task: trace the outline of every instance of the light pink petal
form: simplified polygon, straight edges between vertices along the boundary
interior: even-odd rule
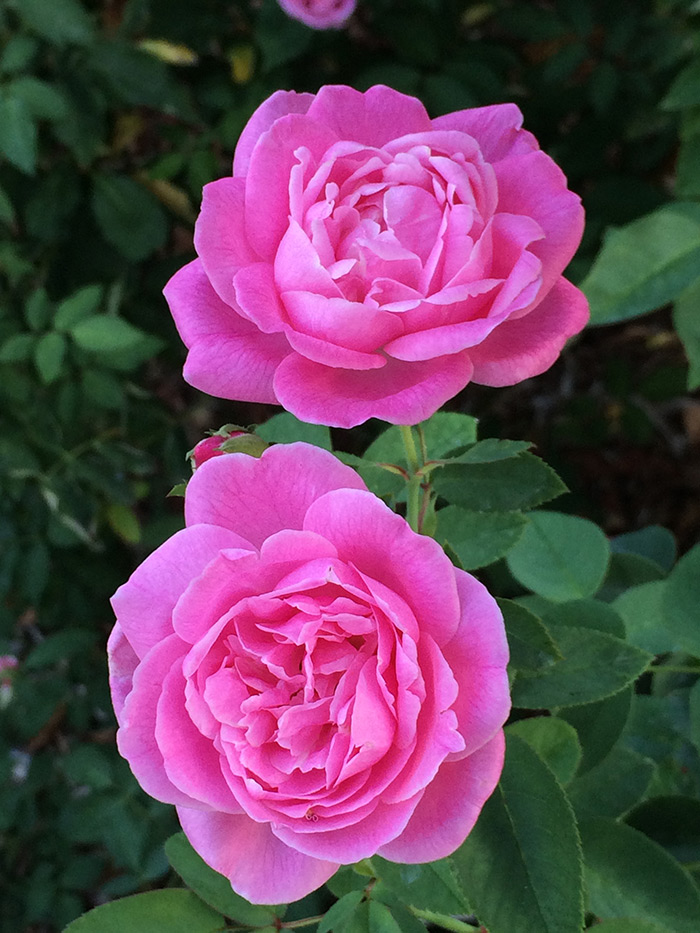
[[[443,647],[443,654],[458,683],[459,691],[452,708],[457,715],[459,731],[465,739],[466,747],[459,757],[471,754],[491,739],[506,721],[510,710],[509,686],[506,671],[509,654],[501,612],[496,602],[483,585],[472,576],[460,570],[455,570],[462,609],[461,623],[454,638]]]
[[[278,119],[260,138],[251,155],[246,179],[245,204],[246,229],[248,240],[263,260],[272,261],[289,222],[290,206],[289,186],[292,169],[302,161],[300,150],[307,150],[310,155],[310,166],[313,171],[325,152],[337,139],[336,133],[305,115],[292,113]]]
[[[503,765],[505,747],[504,732],[500,731],[484,746],[472,755],[459,761],[443,763],[435,778],[428,786],[405,830],[400,836],[379,848],[378,854],[390,860],[410,864],[429,862],[449,856],[461,845],[473,827],[484,804],[496,787]]]
[[[468,351],[474,364],[474,381],[484,385],[497,386],[511,385],[544,372],[556,361],[567,339],[580,331],[587,323],[589,316],[588,302],[582,292],[566,280],[561,277],[543,301],[524,317],[503,323],[478,346]]]
[[[271,904],[286,903],[300,899],[326,882],[340,866],[336,863],[310,858],[284,844],[272,834],[269,824],[257,823],[246,816],[204,812],[180,806],[178,813],[181,825],[193,847],[210,866],[229,879],[233,888],[239,895],[256,904]]]
[[[278,90],[265,100],[255,111],[242,131],[237,144],[233,162],[233,176],[242,176],[246,174],[252,152],[262,134],[268,130],[276,120],[290,113],[306,113],[310,104],[314,100],[314,95],[307,93],[299,93],[291,91]]]
[[[403,326],[399,317],[359,302],[355,302],[342,298],[326,298],[308,291],[293,291],[284,293],[283,298],[291,326],[297,331],[343,347],[361,352],[371,353],[402,332]]]
[[[425,109],[420,101],[382,85],[375,85],[363,93],[345,86],[323,86],[309,108],[308,115],[331,128],[339,139],[356,141],[366,145],[380,147],[391,140],[409,133],[420,133],[430,130],[430,120]]]
[[[277,289],[281,293],[293,290],[309,291],[328,298],[341,297],[342,293],[328,271],[322,264],[317,251],[306,233],[297,221],[291,220],[282,238],[274,260],[274,276]]]
[[[267,537],[283,529],[302,529],[307,508],[327,491],[340,488],[365,489],[364,483],[353,469],[343,464],[329,452],[305,443],[271,446],[258,459],[244,454],[231,454],[208,461],[198,469],[188,484],[185,506],[187,524],[212,523],[234,530],[259,547]]]
[[[165,771],[163,758],[155,738],[156,713],[164,679],[174,665],[181,665],[186,647],[176,635],[170,635],[155,646],[141,662],[134,674],[132,691],[127,697],[121,713],[121,723],[117,735],[117,744],[121,755],[126,758],[137,781],[148,794],[166,803],[182,804],[197,807],[202,805],[172,784]]]
[[[404,185],[390,188],[383,198],[384,217],[387,225],[395,234],[401,245],[419,257],[423,263],[427,261],[439,232],[444,214],[437,202],[433,193],[416,186]]]
[[[234,277],[234,288],[238,305],[249,320],[253,322],[265,333],[274,333],[282,331],[284,326],[285,314],[275,283],[272,264],[267,263],[254,263],[239,270]]]
[[[289,345],[306,359],[322,365],[340,369],[357,371],[381,369],[386,363],[386,358],[380,353],[367,353],[340,346],[327,340],[294,330],[290,327],[286,332]]]
[[[392,804],[384,804],[380,802],[370,814],[345,827],[322,832],[322,817],[314,825],[318,831],[312,832],[307,831],[298,833],[288,826],[278,825],[273,827],[273,832],[280,840],[312,857],[337,861],[344,864],[352,863],[376,854],[380,847],[403,832],[422,795],[422,791],[410,799]]]
[[[139,662],[138,658],[117,621],[114,626],[108,640],[107,647],[109,670],[109,683],[111,695],[117,722],[121,724],[121,715],[125,700],[132,688],[133,674]]]
[[[164,291],[180,335],[190,350],[183,371],[184,379],[196,388],[218,397],[257,402],[276,403],[272,382],[275,370],[281,361],[290,351],[288,343],[282,335],[261,333],[257,327],[220,299],[210,284],[198,259],[181,269],[169,282]]]
[[[424,362],[410,363],[388,359],[384,368],[363,372],[334,368],[311,361],[296,354],[286,358],[275,372],[274,389],[280,404],[303,421],[345,428],[353,427],[373,417],[395,424],[415,424],[430,417],[443,404],[459,392],[470,381],[472,370],[469,358],[466,352]]]
[[[222,775],[219,761],[220,757],[210,738],[205,736],[196,728],[185,707],[185,681],[181,664],[172,667],[161,683],[161,693],[157,705],[155,728],[155,739],[163,759],[165,771],[170,781],[187,796],[215,810],[231,813],[242,812]]]
[[[111,603],[121,628],[138,656],[142,658],[154,646],[173,633],[172,615],[175,605],[193,579],[225,548],[241,548],[250,550],[250,543],[229,529],[208,524],[199,524],[177,532],[148,557],[134,572],[128,581],[119,588],[112,598]]]
[[[432,127],[436,130],[457,130],[476,138],[486,162],[495,162],[512,155],[520,154],[539,148],[537,141],[530,133],[521,129],[523,120],[522,114],[516,104],[506,103],[479,108],[475,108],[454,112],[438,117],[432,121]]]
[[[432,538],[414,533],[404,518],[396,514],[381,500],[369,492],[347,489],[337,489],[319,498],[308,508],[303,528],[323,535],[336,546],[340,559],[356,566],[361,572],[377,579],[404,599],[413,610],[420,628],[432,636],[439,646],[453,638],[459,624],[460,608],[453,566],[442,549]]]
[[[499,199],[498,211],[526,216],[535,220],[544,231],[544,238],[532,244],[528,249],[541,260],[543,265],[543,284],[540,294],[544,295],[550,289],[569,263],[580,243],[584,221],[584,213],[579,196],[567,189],[566,177],[553,160],[542,151],[533,151],[524,155],[512,156],[494,165],[498,186]]]
[[[201,210],[195,225],[194,245],[209,280],[220,298],[229,305],[236,306],[233,278],[238,269],[248,264],[257,262],[259,258],[246,239],[244,210],[245,184],[241,179],[223,178],[203,186]]]

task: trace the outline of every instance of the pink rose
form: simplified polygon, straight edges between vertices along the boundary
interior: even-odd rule
[[[493,386],[509,385],[543,372],[555,361],[566,340],[585,325],[589,313],[584,295],[561,276],[579,243],[584,219],[579,197],[567,189],[565,176],[522,127],[518,107],[504,104],[458,112],[430,120],[420,101],[379,85],[363,94],[344,86],[327,86],[316,95],[277,91],[253,115],[237,143],[233,176],[207,184],[194,238],[199,258],[178,272],[164,290],[180,333],[190,350],[183,375],[195,387],[222,398],[278,403],[304,421],[351,428],[371,417],[407,425],[427,418],[471,380]]]
[[[110,638],[110,687],[119,724],[118,745],[145,791],[177,806],[183,829],[200,856],[230,880],[235,890],[253,902],[276,903],[297,899],[324,883],[342,865],[376,854],[407,863],[441,859],[460,846],[499,779],[504,751],[502,725],[508,713],[507,648],[501,615],[495,601],[475,578],[454,568],[435,540],[413,533],[406,522],[366,489],[357,474],[325,451],[302,443],[268,448],[259,460],[240,453],[211,459],[196,471],[186,490],[186,526],[150,556],[112,598],[118,621]]]
[[[339,28],[345,24],[355,10],[356,0],[278,0],[280,6],[290,17],[299,20],[312,28],[319,29]]]

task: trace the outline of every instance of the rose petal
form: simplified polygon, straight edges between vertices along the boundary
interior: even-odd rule
[[[414,424],[426,419],[467,384],[471,377],[472,368],[468,355],[464,352],[430,361],[411,363],[388,359],[384,368],[358,372],[321,365],[296,354],[286,358],[277,369],[274,380],[274,389],[280,404],[302,421],[346,428],[353,427],[373,417],[395,424]]]
[[[225,548],[251,549],[249,542],[229,529],[208,524],[200,524],[177,532],[148,557],[134,572],[128,581],[119,588],[112,598],[111,603],[120,626],[139,658],[143,658],[151,648],[173,633],[172,615],[175,605],[192,580]]]
[[[311,858],[289,847],[273,835],[269,825],[254,822],[246,816],[211,813],[180,807],[177,812],[182,828],[195,849],[212,868],[227,877],[238,894],[253,903],[262,904],[286,903],[299,899],[324,884],[339,867],[338,863]]]
[[[567,339],[580,331],[588,323],[589,314],[588,303],[583,293],[562,277],[549,292],[544,300],[525,316],[516,320],[504,322],[479,345],[468,351],[474,365],[474,381],[484,385],[497,386],[511,385],[544,372],[556,361]]]
[[[333,130],[339,139],[357,141],[365,145],[380,147],[399,136],[409,133],[418,133],[430,130],[430,120],[424,107],[416,98],[405,95],[383,85],[376,85],[362,93],[346,86],[322,86],[308,110],[308,115]]]
[[[340,559],[355,566],[362,572],[381,581],[384,585],[398,594],[412,609],[421,626],[441,645],[453,638],[459,624],[460,608],[453,567],[441,547],[431,538],[413,532],[405,520],[370,492],[339,488],[320,497],[309,506],[304,522],[304,528],[322,535],[335,544]]]
[[[108,640],[107,646],[109,670],[109,685],[117,722],[121,724],[121,715],[125,700],[132,688],[133,675],[139,661],[138,657],[117,622],[114,626]]]
[[[307,444],[296,443],[269,447],[259,459],[243,454],[231,454],[208,461],[195,473],[188,485],[185,503],[185,515],[188,524],[211,523],[234,530],[257,546],[274,533],[283,529],[302,529],[308,506],[329,490],[341,488],[366,489],[365,485],[357,473],[328,452]]]
[[[290,113],[305,114],[314,98],[312,94],[290,91],[278,90],[265,100],[252,115],[241,133],[237,144],[233,162],[233,176],[244,176],[247,172],[252,152],[262,134],[268,131],[276,120]]]
[[[512,155],[518,155],[540,147],[531,133],[521,129],[523,120],[522,113],[515,104],[506,103],[454,112],[438,117],[431,122],[434,130],[455,130],[463,132],[477,139],[485,161],[495,162]]]
[[[449,856],[462,844],[476,822],[484,804],[496,787],[502,770],[505,746],[502,730],[477,752],[459,761],[443,763],[436,776],[426,789],[409,822],[402,834],[379,849],[378,854],[390,860],[410,864],[429,862]]]
[[[221,301],[207,279],[200,261],[196,259],[173,276],[164,291],[181,337],[190,350],[183,372],[186,381],[202,391],[221,397],[250,401],[273,403],[277,402],[272,386],[273,375],[279,363],[290,351],[287,341],[282,335],[261,333],[257,327]]]

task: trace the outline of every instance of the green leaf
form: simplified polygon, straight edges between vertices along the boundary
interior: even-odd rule
[[[492,438],[488,438],[474,444],[454,458],[452,462],[459,463],[490,463],[512,458],[526,451],[532,446],[531,442]]]
[[[175,114],[181,111],[181,103],[167,67],[162,61],[131,44],[117,39],[100,39],[93,46],[89,66],[107,82],[113,94],[120,100],[134,106],[146,106],[162,112]]]
[[[100,174],[95,176],[93,181],[92,208],[100,230],[107,241],[114,245],[129,260],[138,261],[146,258],[165,244],[168,229],[165,215],[157,200],[142,186],[126,176]]]
[[[56,332],[49,332],[40,337],[34,349],[34,361],[41,380],[45,384],[49,384],[55,381],[61,373],[66,350],[66,341],[64,336]]]
[[[161,930],[170,933],[219,933],[225,924],[222,917],[205,904],[192,892],[182,889],[166,889],[129,896],[95,908],[65,927],[64,933],[141,933],[154,933]]]
[[[595,629],[615,636],[624,639],[626,634],[623,620],[617,611],[607,604],[595,599],[583,599],[560,603],[548,603],[539,607],[539,613],[545,625],[561,625]]]
[[[514,457],[496,462],[449,464],[433,473],[434,486],[438,494],[451,503],[474,511],[513,511],[532,508],[566,492],[566,487],[554,471],[538,457],[528,452],[524,452]]]
[[[668,629],[663,610],[666,586],[666,581],[658,580],[632,587],[625,591],[614,601],[613,606],[623,618],[629,642],[655,655],[681,649],[678,641]]]
[[[700,545],[696,545],[693,549],[683,556],[668,577],[662,599],[662,610],[669,629],[681,649],[700,658],[700,625],[698,625],[700,600]]]
[[[426,864],[415,864],[407,865],[391,862],[376,856],[370,860],[375,874],[397,898],[400,902],[422,909],[427,909],[452,914],[462,913],[468,910],[468,904],[460,884],[453,861],[449,858]]]
[[[105,291],[101,285],[89,285],[79,289],[66,298],[57,306],[53,323],[56,330],[61,331],[69,331],[80,321],[94,314],[100,306]]]
[[[696,749],[700,752],[700,680],[689,690],[690,737]]]
[[[606,573],[610,552],[608,540],[600,528],[592,522],[582,518],[555,512],[540,511],[532,514],[522,537],[506,558],[510,571],[522,585],[548,599],[561,602],[592,596],[598,589]]]
[[[173,835],[165,842],[165,852],[169,862],[185,883],[206,903],[224,915],[241,923],[252,926],[264,926],[274,922],[275,913],[273,908],[252,905],[233,891],[230,882],[223,876],[208,866],[194,850],[184,834],[180,832]]]
[[[623,731],[629,717],[633,687],[629,687],[603,700],[583,706],[567,708],[559,711],[558,715],[572,725],[576,730],[582,747],[583,755],[579,769],[579,774],[583,774],[604,759],[616,743]]]
[[[690,202],[679,202],[663,206],[623,227],[609,232],[591,269],[581,285],[591,305],[591,324],[607,324],[629,319],[658,308],[678,298],[686,287],[696,278],[700,260],[700,205]]]
[[[452,505],[437,512],[438,528],[435,536],[440,543],[448,543],[458,556],[463,569],[472,570],[485,566],[504,556],[520,539],[527,523],[527,518],[520,512],[480,512],[467,510]]]
[[[689,362],[688,387],[691,391],[700,387],[700,316],[697,311],[700,306],[700,279],[697,279],[679,296],[674,306],[673,317],[673,323],[678,335],[682,342]]]
[[[15,219],[15,213],[13,205],[5,191],[0,187],[0,222],[9,225],[13,223]]]
[[[370,933],[404,933],[387,906],[375,900],[370,900],[369,905],[369,929]]]
[[[37,339],[34,334],[22,333],[16,333],[6,339],[0,347],[0,363],[9,363],[24,362],[32,356],[33,350]]]
[[[665,575],[664,571],[657,563],[637,554],[627,553],[612,553],[606,577],[597,597],[607,601],[613,601],[631,587],[640,585],[644,583],[663,579]]]
[[[64,630],[48,636],[30,651],[22,663],[25,670],[35,670],[52,666],[61,661],[69,660],[75,656],[86,653],[94,644],[97,637],[95,633],[84,629],[74,628],[65,628]]]
[[[637,554],[655,562],[666,571],[670,571],[676,559],[677,548],[675,538],[672,532],[665,528],[657,525],[651,525],[639,530],[615,536],[610,540],[612,552]]]
[[[10,95],[23,101],[31,114],[38,119],[61,120],[68,114],[68,105],[64,94],[54,86],[31,75],[22,75],[12,81],[8,88]]]
[[[327,450],[332,449],[330,432],[329,428],[323,425],[308,424],[299,420],[290,413],[284,412],[275,415],[262,424],[256,427],[256,434],[264,440],[273,443],[290,443],[302,441]]]
[[[462,413],[437,411],[429,420],[421,423],[419,427],[423,434],[428,459],[437,459],[442,458],[458,447],[475,442],[477,435],[477,418]]]
[[[323,918],[319,923],[317,933],[329,933],[336,927],[347,921],[360,905],[364,898],[364,889],[349,892],[341,897],[326,913]]]
[[[582,885],[580,847],[572,810],[556,778],[527,743],[514,734],[507,737],[505,765],[499,786],[486,804],[470,835],[453,857],[459,873],[468,887],[469,895],[479,920],[493,933],[580,933],[583,925]]]
[[[33,174],[35,170],[38,152],[37,147],[37,129],[33,116],[24,101],[19,98],[1,93],[0,98],[0,154],[4,155],[11,164],[26,174]]]
[[[528,743],[546,763],[562,785],[566,785],[573,779],[580,761],[582,752],[576,731],[570,724],[560,718],[552,716],[539,716],[532,718],[520,720],[507,726],[507,734],[516,735]]]
[[[563,658],[537,674],[520,670],[512,687],[512,699],[516,707],[538,709],[572,706],[594,702],[616,693],[635,680],[647,667],[651,659],[649,654],[611,635],[594,630],[562,626],[550,626],[549,630],[562,654]]]
[[[70,333],[77,346],[88,352],[99,354],[109,354],[115,352],[129,352],[136,348],[148,335],[125,320],[114,316],[102,314],[81,319],[70,328]]]
[[[303,55],[309,47],[313,38],[313,31],[307,26],[283,13],[276,3],[268,3],[263,6],[256,36],[262,52],[264,72],[270,71]]]
[[[570,801],[579,818],[593,816],[620,817],[629,810],[643,797],[652,779],[656,767],[653,761],[622,746],[613,749],[608,756],[595,767],[575,779],[567,789]]]
[[[133,508],[121,503],[113,502],[108,504],[105,510],[105,516],[109,525],[116,535],[127,544],[138,544],[141,538],[141,526],[138,518]]]
[[[92,40],[93,28],[91,19],[77,0],[52,0],[48,3],[44,0],[11,0],[12,4],[28,27],[51,43],[57,45],[65,43],[86,44]]]
[[[516,670],[536,672],[551,665],[562,657],[555,643],[541,620],[526,608],[510,600],[498,598],[497,602],[503,614],[505,627],[510,650],[510,666]]]
[[[621,918],[606,920],[601,923],[597,923],[593,929],[595,933],[675,933],[671,929],[666,926],[661,926],[651,921],[638,918]]]
[[[700,61],[695,59],[677,75],[661,105],[666,110],[682,110],[700,105]]]
[[[602,919],[618,917],[638,918],[670,926],[674,933],[697,933],[700,910],[700,895],[687,874],[662,848],[641,833],[623,824],[602,818],[583,821],[580,826],[584,856],[586,883],[591,911]]]
[[[624,817],[626,823],[644,834],[665,848],[670,855],[682,863],[696,863],[700,858],[700,801],[695,797],[676,795],[654,797],[643,801]]]

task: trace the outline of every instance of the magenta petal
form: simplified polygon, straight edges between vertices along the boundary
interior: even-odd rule
[[[283,297],[291,325],[295,330],[355,351],[371,353],[402,332],[403,326],[399,316],[378,310],[366,304],[350,301],[344,298],[327,298],[305,290],[286,292]]]
[[[121,715],[125,700],[132,688],[134,672],[139,662],[138,658],[117,621],[114,626],[108,640],[107,647],[109,670],[109,686],[117,722],[121,724]]]
[[[155,739],[156,710],[162,689],[163,681],[173,666],[180,665],[187,646],[175,635],[165,638],[148,653],[134,673],[133,688],[127,698],[122,710],[120,727],[117,733],[117,744],[121,755],[127,759],[134,775],[143,789],[152,796],[166,803],[183,804],[197,807],[201,804],[173,785],[165,772],[163,757]]]
[[[246,174],[252,152],[261,135],[268,130],[276,120],[290,113],[306,113],[310,104],[314,98],[312,94],[290,91],[278,90],[263,102],[252,115],[241,133],[237,144],[233,162],[233,176],[242,176]]]
[[[391,804],[378,803],[372,812],[357,822],[345,827],[322,832],[322,817],[316,825],[317,831],[296,833],[291,827],[280,825],[274,826],[273,832],[282,841],[315,858],[330,859],[336,860],[344,864],[352,863],[376,854],[380,847],[403,832],[422,795],[422,791],[409,799]]]
[[[462,611],[462,618],[455,637],[443,647],[443,654],[458,683],[459,691],[452,708],[457,715],[459,731],[465,739],[466,747],[459,757],[471,754],[491,739],[506,721],[511,707],[506,668],[509,654],[501,612],[496,602],[483,585],[472,576],[459,570],[455,570]]]
[[[261,550],[261,560],[273,563],[280,563],[291,561],[296,563],[324,558],[336,559],[338,555],[336,547],[324,537],[313,532],[284,529],[268,537],[263,543]]]
[[[277,402],[272,386],[274,373],[281,360],[290,352],[288,343],[282,335],[261,333],[257,327],[220,299],[207,279],[200,261],[196,259],[173,276],[164,291],[180,335],[190,351],[183,371],[184,378],[196,388],[218,397],[249,401],[273,403]]]
[[[304,333],[288,328],[286,333],[289,344],[299,354],[309,360],[322,365],[346,370],[361,371],[381,369],[386,363],[386,357],[380,353],[368,353],[340,346],[325,339]]]
[[[222,774],[217,751],[210,738],[203,735],[194,725],[185,706],[185,681],[181,665],[173,665],[161,684],[161,694],[157,704],[155,727],[155,739],[163,758],[165,770],[169,779],[177,788],[190,797],[216,810],[231,813],[242,812]]]
[[[391,359],[380,369],[359,372],[322,365],[295,354],[286,358],[277,369],[274,380],[274,389],[280,404],[303,421],[345,428],[353,427],[373,417],[395,424],[415,424],[428,418],[467,384],[471,378],[472,368],[467,351],[433,360],[407,363]]]
[[[268,447],[259,459],[243,454],[231,454],[209,460],[198,469],[189,483],[186,495],[185,511],[187,524],[212,523],[234,530],[259,547],[267,537],[283,529],[302,529],[307,509],[318,497],[331,490],[340,488],[365,489],[365,485],[357,473],[328,452],[304,443]]]
[[[194,848],[212,868],[227,877],[238,894],[255,904],[271,904],[286,903],[300,899],[326,882],[339,867],[338,863],[311,858],[287,846],[273,835],[268,824],[257,823],[246,816],[204,812],[181,807],[178,814],[183,830]]]
[[[288,114],[275,122],[260,138],[252,153],[246,179],[245,214],[247,238],[263,260],[272,261],[278,246],[289,223],[290,203],[289,182],[292,169],[301,163],[301,150],[308,150],[313,164],[319,162],[327,149],[337,140],[337,136],[328,128],[301,114]]]
[[[484,158],[487,162],[495,162],[512,155],[519,154],[540,148],[533,134],[521,129],[523,120],[522,113],[515,104],[506,103],[454,112],[438,117],[431,122],[434,130],[455,130],[463,132],[475,138],[478,142]]]
[[[459,761],[443,763],[436,776],[426,789],[406,828],[400,836],[379,849],[378,854],[390,860],[410,864],[429,862],[449,856],[462,844],[476,822],[484,804],[496,787],[503,767],[505,744],[503,732],[499,731],[485,746],[470,756]]]
[[[309,108],[308,115],[332,129],[339,139],[356,141],[369,146],[380,147],[391,140],[409,133],[429,132],[431,125],[427,112],[420,101],[382,85],[376,85],[362,93],[346,86],[322,86]]]
[[[192,580],[225,548],[251,549],[249,543],[231,530],[211,524],[199,524],[194,527],[186,528],[176,533],[147,558],[134,572],[128,581],[119,588],[112,598],[111,603],[121,628],[138,656],[142,658],[154,646],[173,633],[172,612],[177,602]]]
[[[523,215],[536,221],[544,231],[544,237],[527,248],[543,262],[541,295],[546,294],[564,270],[573,256],[581,240],[584,222],[584,213],[579,196],[566,188],[566,178],[561,170],[551,158],[541,151],[533,151],[523,155],[513,156],[494,164],[499,194],[498,212]],[[525,177],[528,184],[522,184]]]
[[[505,321],[478,346],[468,351],[474,364],[474,381],[484,385],[497,386],[511,385],[544,372],[556,361],[567,339],[580,331],[587,323],[589,316],[588,302],[582,292],[566,280],[561,277],[542,302],[522,318]]]
[[[229,305],[235,306],[235,292],[233,286],[233,277],[238,269],[248,264],[257,262],[259,258],[246,239],[244,215],[245,184],[243,180],[231,178],[223,178],[205,185],[203,189],[201,211],[195,225],[194,244],[210,282],[221,299]]]
[[[316,532],[334,543],[341,561],[353,564],[363,573],[375,578],[406,601],[425,630],[440,645],[450,640],[456,632],[460,617],[460,607],[453,566],[440,546],[431,538],[413,532],[405,520],[369,491],[338,489],[319,498],[308,509],[304,524],[305,529]]]
[[[283,330],[285,315],[274,280],[273,267],[267,263],[255,263],[239,270],[234,277],[234,285],[237,303],[248,319],[252,321],[265,333],[275,333]]]

